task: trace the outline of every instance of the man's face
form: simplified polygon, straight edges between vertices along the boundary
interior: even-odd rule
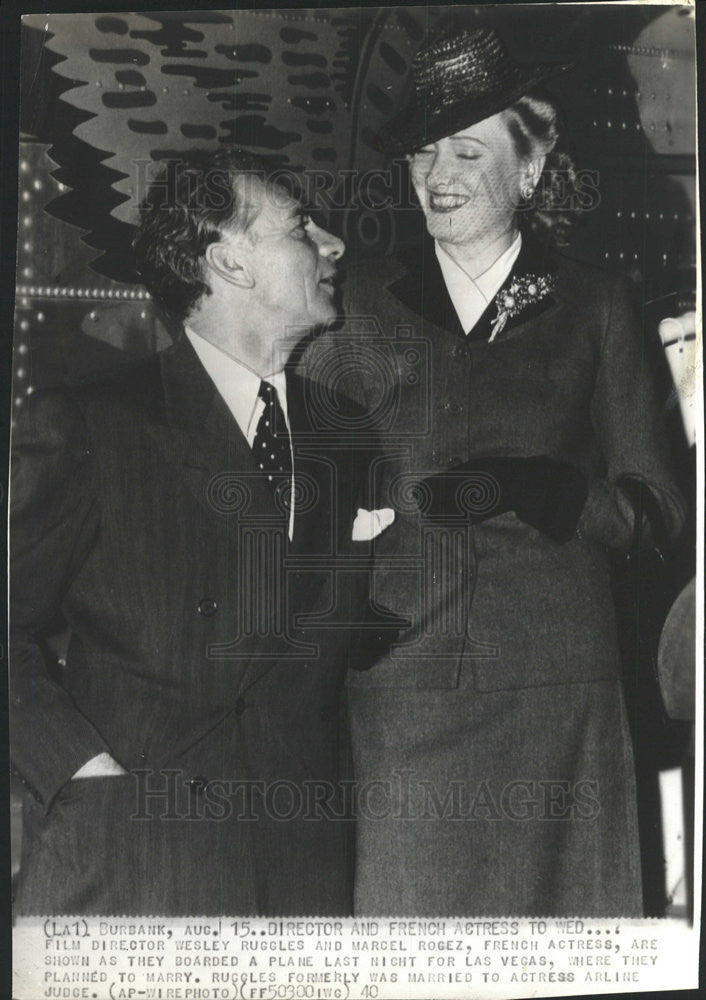
[[[425,215],[429,234],[439,241],[457,245],[495,239],[512,227],[516,208],[519,201],[523,162],[517,153],[504,116],[500,113],[417,151],[410,156],[411,178]]]
[[[274,341],[313,328],[334,318],[336,314],[334,277],[336,273],[336,262],[346,249],[343,241],[316,225],[302,210],[301,205],[282,188],[257,182],[250,194],[258,214],[246,233],[238,236],[239,256],[254,282],[247,296],[258,321],[257,326],[271,330]]]

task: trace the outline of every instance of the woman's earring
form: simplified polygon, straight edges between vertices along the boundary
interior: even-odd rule
[[[524,200],[528,201],[532,196],[534,190],[530,182],[525,182],[521,185],[520,192],[521,196]]]

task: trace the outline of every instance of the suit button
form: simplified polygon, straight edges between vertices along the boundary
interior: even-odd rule
[[[449,405],[449,409],[452,414],[457,415],[463,412],[463,405],[456,403],[452,403]]]
[[[213,599],[204,597],[200,600],[197,606],[198,613],[205,617],[212,617],[217,611],[218,606],[216,601]]]
[[[190,779],[187,784],[192,795],[201,796],[205,791],[208,784],[208,780],[201,776],[197,776]]]
[[[458,456],[453,456],[449,458],[448,463],[449,468],[452,468],[461,464],[462,464],[462,459]]]
[[[235,703],[234,710],[237,715],[242,715],[246,708],[246,703],[242,697],[238,697]]]

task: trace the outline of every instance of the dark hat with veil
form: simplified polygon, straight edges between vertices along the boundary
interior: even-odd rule
[[[377,135],[377,146],[381,151],[389,153],[408,153],[424,145],[453,134],[503,110],[533,87],[570,68],[572,64],[558,63],[526,65],[515,62],[508,54],[498,33],[491,27],[461,30],[447,29],[443,35],[428,41],[417,51],[412,64],[413,93],[410,103]]]

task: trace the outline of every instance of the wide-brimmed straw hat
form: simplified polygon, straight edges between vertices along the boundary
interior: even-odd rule
[[[377,137],[377,147],[385,153],[408,153],[422,146],[453,134],[503,110],[534,86],[572,67],[567,63],[557,63],[526,65],[517,63],[509,56],[498,33],[490,26],[447,33],[424,44],[415,55],[412,65],[413,96],[407,107],[392,119]]]

